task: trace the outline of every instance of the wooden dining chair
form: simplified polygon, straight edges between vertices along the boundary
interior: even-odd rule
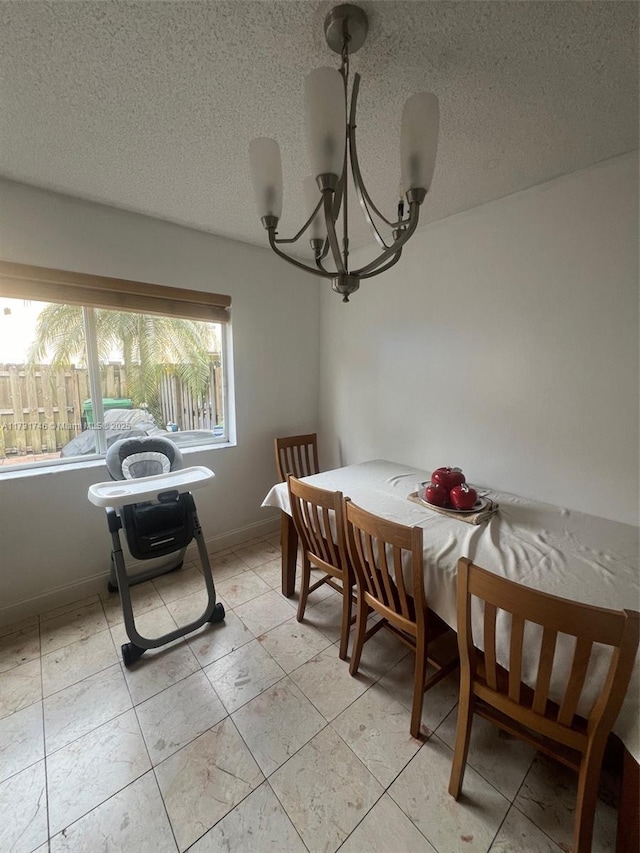
[[[341,492],[321,489],[302,482],[291,474],[287,478],[291,513],[302,547],[301,589],[297,615],[299,623],[303,620],[309,594],[326,584],[342,594],[342,619],[339,657],[343,660],[347,658],[349,633],[351,624],[352,600],[354,581],[353,574],[347,555],[344,533],[343,496]],[[311,585],[311,567],[319,568],[325,574]]]
[[[356,637],[350,663],[350,674],[357,675],[364,643],[381,628],[387,628],[415,652],[414,687],[410,733],[417,739],[420,733],[424,693],[458,666],[455,634],[436,614],[429,610],[424,594],[423,531],[421,527],[410,527],[387,520],[368,512],[349,501],[345,501],[346,536],[348,552],[355,575],[357,591]],[[367,618],[371,608],[383,617],[367,631]],[[430,678],[426,678],[427,663],[437,670]],[[407,569],[412,585],[407,589],[403,568]]]
[[[281,482],[286,482],[287,474],[293,474],[297,479],[319,473],[319,467],[317,443],[317,433],[276,438],[274,442],[277,476]]]
[[[457,729],[449,791],[456,800],[461,792],[474,712],[506,731],[526,741],[579,773],[577,801],[574,823],[574,853],[589,853],[591,845],[598,784],[605,745],[624,699],[638,649],[640,614],[633,611],[614,611],[575,602],[536,591],[495,575],[475,565],[467,558],[458,562],[457,615],[461,673]],[[576,714],[595,643],[610,647],[611,659],[597,697],[585,719]],[[535,689],[522,683],[524,633],[526,623],[533,623],[542,629],[537,658]],[[576,638],[570,669],[556,689],[557,673],[552,682],[558,634]],[[496,662],[496,623],[500,610],[509,615],[508,669]],[[484,653],[475,648],[472,630],[472,598],[484,602],[483,631]],[[559,704],[549,698],[551,683],[558,692]]]

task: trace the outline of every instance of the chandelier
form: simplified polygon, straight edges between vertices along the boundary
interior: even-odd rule
[[[365,43],[368,27],[367,15],[357,5],[343,4],[332,9],[324,21],[324,31],[328,46],[342,57],[340,70],[324,67],[310,72],[305,81],[305,111],[307,138],[312,174],[304,182],[308,219],[292,238],[279,238],[277,229],[282,210],[282,165],[278,142],[265,136],[252,140],[249,147],[252,182],[259,214],[273,252],[300,269],[330,279],[334,291],[342,295],[345,303],[362,281],[387,270],[400,260],[403,248],[418,226],[420,207],[431,185],[437,149],[439,118],[438,100],[435,95],[423,92],[411,96],[404,104],[401,127],[401,180],[396,221],[388,220],[375,205],[364,184],[358,159],[356,143],[356,110],[361,75],[354,74],[349,110],[349,57]],[[349,261],[349,220],[348,216],[349,170],[352,183],[365,218],[381,251],[376,259],[358,269],[351,269]],[[315,262],[313,266],[285,253],[280,246],[297,242],[308,229]]]

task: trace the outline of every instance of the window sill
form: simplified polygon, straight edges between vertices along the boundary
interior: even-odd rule
[[[34,467],[4,468],[0,466],[0,481],[7,481],[57,473],[74,472],[96,468],[105,467],[105,461],[103,457],[88,459],[83,461],[79,458],[75,460],[60,464],[45,465]],[[232,441],[227,441],[214,444],[205,444],[180,448],[183,456],[187,457],[193,454],[219,450],[225,448],[235,447],[236,443]]]

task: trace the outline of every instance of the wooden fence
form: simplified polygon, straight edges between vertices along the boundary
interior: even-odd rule
[[[0,364],[0,460],[15,461],[16,457],[34,457],[46,454],[55,454],[68,442],[85,428],[83,404],[90,396],[87,369],[82,367],[56,368],[46,365],[28,365]],[[157,425],[164,429],[167,423],[176,423],[180,429],[211,429],[223,421],[223,402],[222,371],[219,361],[212,364],[208,390],[203,398],[197,397],[187,388],[176,373],[174,366],[167,365],[160,382],[157,404],[163,420]],[[127,398],[126,369],[117,362],[101,366],[103,397]]]

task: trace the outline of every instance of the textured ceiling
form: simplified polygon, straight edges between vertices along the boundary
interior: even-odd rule
[[[248,143],[253,136],[275,136],[281,144],[285,176],[282,236],[295,230],[303,218],[302,181],[308,171],[303,122],[303,80],[311,68],[338,63],[324,42],[322,24],[331,2],[99,2],[20,2],[0,3],[0,172],[7,177],[254,243],[265,243],[265,235],[255,212],[248,170]],[[399,176],[399,122],[403,101],[417,90],[435,91],[441,103],[441,137],[435,179],[424,210],[425,220],[435,220],[638,147],[638,4],[631,2],[439,2],[361,2],[371,19],[368,42],[352,60],[352,68],[362,73],[358,127],[361,166],[372,196],[386,214],[394,213]],[[355,233],[354,245],[367,241],[365,225]]]

